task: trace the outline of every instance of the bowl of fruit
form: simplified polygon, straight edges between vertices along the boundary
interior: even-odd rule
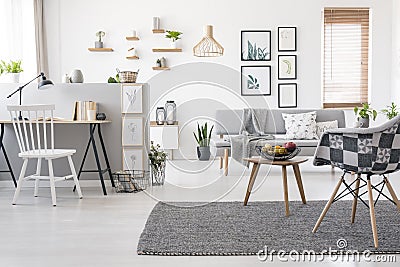
[[[299,154],[300,150],[294,142],[288,142],[284,144],[272,146],[271,144],[266,144],[262,146],[257,144],[255,148],[256,148],[257,153],[262,157],[266,159],[273,160],[287,160],[292,158]]]

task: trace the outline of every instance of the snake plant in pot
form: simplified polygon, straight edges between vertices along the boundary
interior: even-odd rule
[[[202,161],[205,161],[209,160],[210,156],[210,147],[209,147],[211,135],[214,127],[214,125],[213,125],[208,132],[208,126],[207,121],[205,124],[200,126],[201,125],[197,124],[197,136],[195,132],[193,132],[195,139],[198,144],[197,151],[198,159]]]

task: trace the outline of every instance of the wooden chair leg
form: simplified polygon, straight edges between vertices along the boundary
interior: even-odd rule
[[[317,222],[312,231],[314,233],[316,232],[318,228],[325,216],[334,200],[344,178],[341,178],[337,184],[329,200],[326,205]]]
[[[23,163],[19,177],[16,190],[13,198],[12,205],[15,205],[20,193],[22,185],[24,181],[26,170],[28,163],[28,159],[24,159]]]
[[[51,194],[53,206],[56,206],[56,197],[55,182],[53,166],[52,161],[51,159],[48,159],[49,178],[50,184]]]
[[[357,208],[358,198],[360,182],[361,174],[358,174],[357,179],[355,185],[355,189],[354,193],[355,195],[353,200],[352,209],[351,223],[353,224],[355,220],[356,208]]]
[[[222,169],[223,168],[223,164],[224,158],[222,157],[220,157],[219,164],[220,162],[219,168]]]
[[[282,169],[283,186],[284,192],[285,210],[285,215],[288,216],[290,215],[289,207],[288,192],[287,174],[287,170],[285,164],[284,166],[283,164]]]
[[[369,176],[367,181],[368,189],[369,203],[370,211],[371,225],[373,234],[374,244],[375,248],[378,248],[378,239],[376,222],[374,206],[374,202],[372,192],[372,188],[370,178],[369,180]]]
[[[304,187],[303,187],[301,175],[298,164],[294,164],[293,167],[294,172],[295,176],[299,191],[303,204],[306,204],[306,199],[304,191]]]
[[[35,197],[39,196],[38,195],[38,191],[40,179],[35,179],[34,198]],[[43,159],[39,158],[37,160],[36,175],[40,175],[41,173],[41,160]]]
[[[395,192],[388,179],[388,177],[387,179],[385,176],[384,181],[391,195],[393,200],[396,204],[398,211],[400,211],[400,203]]]
[[[225,148],[227,149],[224,149],[224,175],[227,176],[228,174],[228,165],[229,153],[229,149]]]
[[[82,199],[82,194],[79,182],[77,178],[76,170],[75,169],[71,156],[68,156],[68,160],[71,172],[71,173],[73,176],[73,178],[75,185],[76,190],[80,199]]]
[[[244,206],[246,206],[252,190],[256,177],[257,176],[260,165],[258,163],[254,163],[252,169],[249,179],[248,187],[247,188],[246,195],[244,201]]]

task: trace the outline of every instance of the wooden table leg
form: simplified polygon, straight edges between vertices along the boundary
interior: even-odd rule
[[[304,191],[304,187],[303,187],[301,175],[300,170],[298,164],[294,164],[293,167],[294,172],[296,180],[300,194],[302,201],[303,204],[306,204],[306,199]]]
[[[284,194],[285,208],[286,216],[289,216],[290,213],[289,208],[288,192],[287,175],[287,170],[285,165],[283,165],[282,168],[282,176],[283,180]]]
[[[369,176],[367,181],[368,189],[369,203],[370,213],[371,225],[373,234],[374,244],[375,248],[378,248],[378,236],[376,223],[376,219],[375,214],[373,197],[372,192],[372,187],[371,182]]]
[[[260,165],[257,163],[253,163],[253,165],[250,177],[249,178],[249,182],[244,202],[244,206],[246,206],[248,202],[249,196],[250,198],[251,191],[253,187],[256,177],[257,176]]]
[[[223,167],[223,159],[225,158],[221,157],[220,158],[220,163],[219,168],[222,169]]]
[[[400,203],[393,188],[390,183],[388,179],[388,177],[387,179],[385,176],[384,181],[391,195],[393,200],[396,204],[398,211],[400,211]]]
[[[229,149],[225,148],[227,149],[224,149],[224,175],[227,176],[228,174],[228,170],[229,154]]]

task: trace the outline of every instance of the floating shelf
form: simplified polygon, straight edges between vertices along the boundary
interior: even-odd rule
[[[139,37],[135,37],[137,36],[133,37],[126,37],[126,40],[132,41],[136,41],[140,40]]]
[[[182,52],[182,48],[153,48],[152,51],[155,52]]]
[[[170,68],[168,67],[152,67],[153,70],[170,70]]]
[[[115,51],[111,48],[88,48],[89,51],[94,52],[110,52]]]
[[[154,29],[152,30],[153,34],[165,33],[165,29]]]
[[[140,58],[137,56],[127,56],[126,59],[134,60],[138,60]]]

